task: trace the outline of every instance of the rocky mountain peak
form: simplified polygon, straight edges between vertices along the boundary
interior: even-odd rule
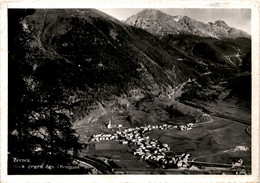
[[[135,19],[142,19],[157,20],[161,19],[163,17],[169,16],[168,15],[159,10],[155,9],[145,9],[143,10],[132,17],[128,17],[132,19],[134,18]]]
[[[144,10],[139,13],[141,14],[152,15],[156,16],[160,14],[166,14],[161,11],[156,9],[144,9]]]
[[[174,35],[183,34],[188,34],[200,36],[204,37],[225,38],[232,38],[245,37],[250,38],[249,34],[245,32],[229,26],[222,20],[218,20],[213,23],[204,23],[193,19],[187,16],[177,16],[179,15],[173,16],[169,15],[159,10],[153,9],[145,9],[140,12],[126,19],[125,23],[134,26],[141,28],[153,34],[157,35],[162,36],[170,34]]]
[[[220,27],[221,27],[226,29],[231,28],[226,24],[227,23],[221,20],[216,20],[218,21],[215,21],[214,25]]]

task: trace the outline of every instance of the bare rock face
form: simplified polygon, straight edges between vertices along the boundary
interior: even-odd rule
[[[245,37],[250,38],[250,35],[245,32],[228,26],[225,22],[221,20],[217,20],[216,22],[212,23],[213,22],[206,23],[200,22],[190,18],[186,16],[171,16],[164,13],[158,10],[154,9],[146,9],[126,19],[125,23],[141,28],[155,35],[164,36],[168,34],[174,34],[172,35],[181,34],[187,34],[196,35],[204,37],[223,38],[232,38]]]
[[[215,21],[214,25],[225,29],[228,29],[229,27],[225,22],[221,20],[216,20],[218,21]]]

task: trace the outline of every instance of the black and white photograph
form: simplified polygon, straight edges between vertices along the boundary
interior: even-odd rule
[[[253,66],[252,41],[252,10],[248,8],[175,8],[170,6],[162,8],[98,8],[7,8],[7,47],[8,51],[7,82],[7,133],[6,172],[8,176],[17,175],[85,175],[86,179],[93,175],[158,175],[162,176],[171,175],[219,175],[250,176],[254,170],[252,164],[255,160],[252,155],[254,146],[252,142],[253,131],[252,122],[253,102],[252,71]]]

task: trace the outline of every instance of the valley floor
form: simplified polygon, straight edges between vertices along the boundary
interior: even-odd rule
[[[94,123],[81,126],[77,131],[81,136],[83,141],[87,143],[87,148],[82,151],[80,157],[90,157],[102,162],[106,165],[110,166],[113,173],[120,174],[239,174],[237,173],[247,174],[251,173],[251,122],[251,112],[249,103],[235,98],[230,99],[226,99],[220,102],[208,102],[196,100],[186,103],[186,108],[191,108],[203,114],[210,114],[204,122],[194,124],[191,130],[180,130],[181,122],[177,120],[176,122],[172,121],[167,124],[176,126],[173,128],[156,129],[152,128],[149,132],[144,134],[144,137],[149,137],[149,139],[158,141],[161,144],[168,144],[170,150],[164,153],[166,157],[176,157],[181,154],[191,154],[187,162],[187,166],[182,167],[170,166],[166,166],[160,161],[155,161],[142,158],[132,153],[137,149],[136,145],[129,143],[123,145],[121,141],[117,141],[108,139],[103,141],[91,141],[94,134],[113,134],[119,131],[123,131],[131,128],[130,124],[122,118],[118,121],[114,121],[115,124],[121,123],[124,127],[108,129],[105,124],[106,118],[100,119]],[[190,118],[183,118],[183,125],[192,122]],[[240,159],[243,161],[242,166],[235,166],[235,162]]]

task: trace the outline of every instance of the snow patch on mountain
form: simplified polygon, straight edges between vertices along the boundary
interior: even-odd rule
[[[174,16],[173,19],[175,22],[179,22],[183,17],[184,16]]]

